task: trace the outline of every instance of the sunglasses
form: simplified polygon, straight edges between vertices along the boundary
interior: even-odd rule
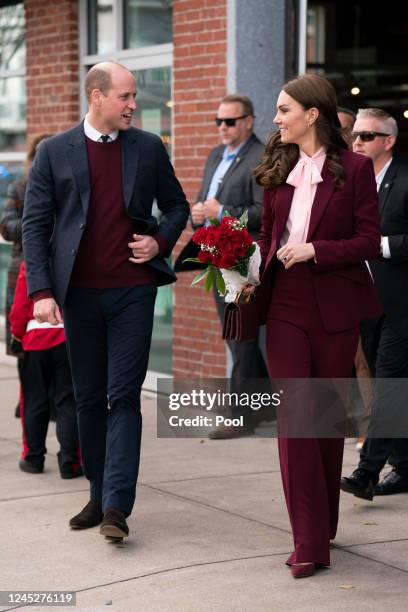
[[[217,117],[215,118],[215,122],[218,127],[222,125],[223,121],[227,127],[231,127],[235,126],[237,121],[241,119],[245,118],[249,116],[248,114],[239,117],[233,118],[221,118]]]
[[[370,142],[374,141],[377,136],[388,136],[391,134],[373,131],[362,131],[360,132],[352,132],[351,134],[351,138],[353,142],[354,142],[359,136],[363,143],[364,142]]]

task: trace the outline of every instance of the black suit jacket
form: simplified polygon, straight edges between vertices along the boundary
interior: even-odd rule
[[[379,201],[381,220],[381,232],[382,236],[388,236],[391,258],[384,258],[380,256],[376,259],[369,262],[376,287],[388,322],[393,329],[404,338],[408,338],[408,160],[394,157],[383,179],[379,192]]]
[[[229,214],[234,217],[240,217],[244,211],[248,210],[248,229],[256,241],[258,236],[261,224],[263,190],[254,180],[252,172],[260,162],[265,147],[253,133],[240,151],[224,176],[218,187],[215,197]],[[203,201],[206,199],[211,180],[225,150],[225,145],[220,145],[211,151],[206,162],[201,187],[195,202]],[[184,258],[197,256],[197,246],[190,240],[178,256],[174,267],[175,271],[185,271],[202,267],[198,264],[183,264]]]
[[[26,193],[22,226],[24,259],[26,264],[29,294],[51,288],[58,303],[63,306],[80,240],[86,225],[90,194],[90,182],[87,153],[83,122],[74,128],[43,141],[36,155],[29,177]],[[135,128],[120,132],[124,202],[127,213],[135,221],[135,232],[148,235],[158,233],[165,237],[168,247],[168,256],[187,222],[189,207],[164,147],[159,137]],[[158,256],[149,262],[156,272],[159,285],[175,282],[176,277],[163,258]],[[159,225],[152,213],[154,199],[163,215]]]

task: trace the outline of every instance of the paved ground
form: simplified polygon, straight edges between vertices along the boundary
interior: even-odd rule
[[[156,404],[154,396],[146,394],[143,400],[144,428],[141,471],[135,510],[130,520],[131,537],[122,545],[108,544],[95,528],[81,533],[68,530],[68,519],[88,501],[86,480],[62,481],[58,475],[54,426],[50,427],[46,470],[41,476],[22,473],[17,466],[20,450],[20,422],[12,416],[17,394],[17,382],[13,366],[0,365],[0,457],[0,510],[2,535],[0,553],[0,590],[71,590],[76,592],[78,611],[112,610],[131,612],[250,612],[254,611],[309,612],[336,610],[405,612],[408,608],[408,494],[376,499],[372,504],[342,493],[340,527],[332,557],[332,567],[307,580],[293,581],[284,562],[293,548],[282,495],[275,440],[256,437],[227,441],[156,439]],[[346,447],[344,472],[349,473],[357,459],[353,444]]]

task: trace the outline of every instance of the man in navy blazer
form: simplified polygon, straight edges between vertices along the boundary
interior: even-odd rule
[[[133,74],[122,65],[112,62],[95,64],[88,73],[85,84],[89,110],[84,121],[74,128],[44,141],[39,149],[29,177],[23,219],[23,245],[29,292],[35,303],[34,317],[53,326],[61,321],[63,312],[78,412],[81,452],[85,475],[90,482],[90,500],[81,512],[70,520],[71,529],[81,529],[101,524],[101,534],[114,539],[121,539],[129,534],[126,520],[133,508],[139,464],[142,419],[140,409],[140,391],[147,370],[157,286],[175,281],[175,275],[165,262],[187,222],[189,207],[160,138],[131,126],[132,116],[136,108],[136,84]],[[163,215],[159,224],[151,213],[154,199]]]

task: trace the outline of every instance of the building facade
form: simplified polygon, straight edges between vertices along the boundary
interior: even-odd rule
[[[169,150],[179,178],[190,202],[194,202],[208,151],[219,143],[214,118],[220,98],[235,91],[251,96],[256,108],[255,132],[264,140],[272,129],[276,98],[283,82],[296,73],[311,70],[327,75],[336,86],[341,104],[355,109],[361,106],[382,106],[394,113],[405,133],[404,117],[408,72],[404,64],[403,42],[408,22],[403,2],[400,18],[383,16],[380,25],[367,10],[363,1],[351,0],[348,14],[334,1],[309,2],[303,0],[103,0],[6,0],[0,2],[0,199],[4,200],[4,191],[9,181],[21,171],[27,139],[41,133],[53,133],[67,129],[79,121],[86,111],[83,83],[87,69],[101,59],[111,59],[121,62],[138,76],[138,106],[134,122],[137,126],[160,135]],[[189,287],[194,274],[182,273],[174,286],[161,288],[157,300],[151,362],[149,366],[152,371],[186,378],[191,376],[224,377],[227,370],[227,357],[211,295],[205,295],[202,287]],[[0,290],[4,293],[8,245],[0,243]],[[176,255],[192,233],[187,228],[176,248]],[[402,49],[391,66],[389,45]],[[375,37],[381,24],[381,42]],[[372,28],[366,31],[368,20]]]

